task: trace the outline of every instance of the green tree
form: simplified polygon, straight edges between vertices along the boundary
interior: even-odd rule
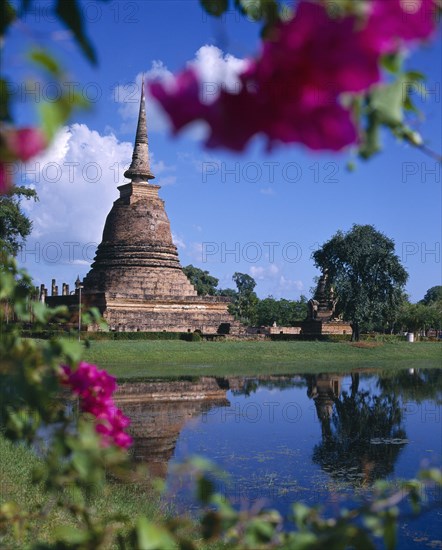
[[[300,295],[300,296],[299,300],[293,302],[293,321],[299,321],[303,320],[307,317],[308,309],[307,303],[308,303],[307,297],[304,295]]]
[[[392,300],[388,307],[386,307],[385,314],[379,322],[373,324],[372,329],[378,332],[394,334],[396,332],[401,329],[400,318],[403,308],[409,301],[405,292],[397,292],[392,296]]]
[[[427,290],[427,291],[424,297],[421,301],[424,305],[429,305],[433,303],[435,303],[439,301],[442,301],[442,285],[437,285],[439,286],[434,286]]]
[[[280,322],[280,309],[278,306],[278,301],[271,296],[259,301],[257,305],[257,326],[269,326],[273,324],[273,322],[282,325]]]
[[[7,195],[0,195],[0,246],[9,254],[16,256],[18,252],[23,245],[26,238],[31,233],[32,227],[32,222],[21,209],[21,202],[23,198],[28,200],[32,199],[37,200],[37,194],[35,190],[21,186],[12,188]]]
[[[240,321],[252,325],[256,323],[256,308],[259,300],[254,290],[256,283],[252,277],[246,274],[235,272],[232,278],[237,287],[237,297],[231,309],[233,313]]]
[[[208,271],[202,270],[190,264],[182,269],[186,275],[191,283],[197,291],[198,295],[202,296],[207,295],[213,295],[217,294],[217,288],[219,281],[218,279],[210,275]]]
[[[271,296],[259,301],[257,305],[256,312],[257,319],[256,320],[257,325],[262,326],[271,326],[275,321],[278,326],[291,326],[297,321],[305,319],[307,312],[307,301],[306,297],[302,295],[298,301],[283,299],[277,300]]]
[[[394,242],[370,225],[355,225],[346,233],[339,231],[317,251],[313,255],[315,265],[328,275],[327,282],[328,287],[333,287],[338,299],[337,313],[342,313],[344,320],[350,322],[352,329],[352,341],[359,340],[360,330],[368,330],[375,325],[383,324],[392,318],[393,314],[400,306],[403,291],[408,275],[394,251]]]
[[[404,330],[412,332],[416,335],[421,332],[425,333],[429,328],[438,329],[442,326],[442,301],[431,303],[429,305],[425,305],[421,302],[414,304],[408,302],[404,304],[399,314],[398,323],[401,327]]]
[[[230,288],[225,288],[227,289],[222,289],[218,290],[217,295],[232,298],[232,300],[235,300],[237,298],[238,294],[239,293],[235,290]]]

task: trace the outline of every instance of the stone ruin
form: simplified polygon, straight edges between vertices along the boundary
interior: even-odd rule
[[[75,318],[81,300],[82,310],[96,306],[112,331],[181,332],[197,332],[208,335],[225,334],[246,335],[246,328],[229,314],[227,308],[231,298],[212,296],[199,296],[180,266],[177,249],[172,240],[170,225],[164,202],[158,194],[161,187],[150,182],[154,177],[150,167],[144,92],[143,82],[135,142],[131,165],[123,175],[131,181],[118,187],[120,193],[106,219],[103,236],[90,271],[82,282],[77,278],[74,291],[70,292],[69,285],[63,282],[61,295],[53,278],[50,297],[43,284],[39,290],[39,299],[51,306],[68,305]],[[336,302],[332,288],[327,290],[327,274],[322,274],[314,298],[308,302],[309,312],[307,319],[290,327],[248,327],[247,334],[257,337],[278,334],[318,335],[323,334],[351,334],[351,327],[335,315]],[[99,326],[91,325],[87,329],[91,331],[99,330]]]
[[[149,157],[144,91],[143,82],[135,144],[131,165],[124,175],[130,182],[119,187],[120,196],[114,203],[105,223],[102,240],[98,248],[91,269],[82,283],[83,302],[85,307],[97,306],[112,331],[135,331],[198,332],[205,334],[240,334],[244,328],[228,312],[229,298],[213,296],[198,296],[195,289],[181,269],[177,249],[172,240],[170,225],[163,201],[158,194],[161,186],[150,183],[154,176],[151,171]],[[89,326],[88,330],[97,330],[97,326]]]
[[[338,301],[334,293],[333,287],[328,285],[328,276],[326,272],[321,275],[313,298],[308,301],[308,314],[307,318],[302,324],[302,334],[352,334],[351,326],[338,315],[336,315],[336,305]]]

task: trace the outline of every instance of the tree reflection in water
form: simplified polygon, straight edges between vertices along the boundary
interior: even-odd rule
[[[368,485],[378,479],[384,478],[394,470],[394,466],[403,446],[407,443],[400,403],[394,392],[375,395],[365,390],[359,390],[359,374],[352,374],[352,383],[349,392],[341,390],[342,376],[324,374],[315,376],[307,376],[308,390],[307,394],[314,402],[322,432],[322,441],[314,447],[312,459],[336,481],[347,482],[357,486]]]
[[[410,369],[398,371],[394,376],[383,376],[378,379],[378,387],[385,393],[394,393],[402,398],[402,402],[412,401],[419,404],[426,400],[432,400],[435,406],[442,405],[442,369]]]

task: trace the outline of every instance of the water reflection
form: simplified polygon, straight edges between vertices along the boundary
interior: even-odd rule
[[[121,383],[119,389],[116,401],[131,420],[131,426],[130,431],[134,441],[132,452],[134,460],[144,462],[155,477],[166,478],[168,464],[173,455],[177,441],[181,431],[188,422],[215,407],[225,407],[229,405],[226,395],[227,386],[223,379],[209,378],[203,377],[197,380],[189,379],[182,379],[174,381],[148,380],[135,383]]]
[[[320,437],[311,448],[309,458],[334,480],[350,482],[354,485],[368,485],[391,474],[402,450],[408,444],[404,413],[426,400],[431,400],[434,405],[440,405],[442,393],[442,371],[413,369],[390,376],[379,376],[358,372],[343,374],[322,374],[314,375],[218,378],[207,377],[172,380],[144,380],[139,382],[121,384],[117,398],[118,403],[132,420],[131,433],[134,439],[133,458],[147,464],[155,475],[166,477],[169,461],[173,457],[180,434],[192,419],[198,423],[203,417],[207,428],[207,416],[210,411],[232,407],[231,400],[255,398],[263,392],[281,397],[283,391],[292,390],[293,403],[299,403],[299,391],[303,392],[314,405],[315,415],[320,426]],[[228,445],[235,451],[235,426]],[[228,415],[226,411],[225,422],[238,421]],[[309,421],[309,430],[315,434],[314,422]]]
[[[343,377],[325,374],[317,376],[306,376],[308,387],[307,396],[314,400],[318,418],[321,424],[322,441],[314,447],[312,460],[333,478],[342,481],[349,481],[357,485],[369,485],[375,480],[384,478],[393,472],[395,463],[402,448],[408,442],[403,421],[402,407],[396,394],[385,392],[379,395],[373,395],[367,390],[359,390],[360,377],[359,373],[352,373],[349,391],[341,391]]]
[[[173,479],[170,465],[185,460],[190,454],[203,454],[231,475],[231,484],[220,481],[218,490],[239,506],[261,503],[278,509],[282,514],[287,515],[294,500],[311,505],[321,504],[332,513],[336,512],[336,500],[347,499],[379,479],[409,478],[415,476],[425,458],[427,465],[441,465],[441,438],[442,370],[412,369],[391,374],[356,370],[347,374],[304,374],[284,376],[214,378],[207,377],[172,380],[147,380],[121,384],[117,397],[118,404],[132,420],[131,431],[134,438],[134,459],[148,465],[152,473],[167,479],[173,490],[172,498],[178,509],[187,510],[192,506],[186,481]],[[400,550],[420,548],[423,540],[427,546],[441,547],[437,510],[414,522],[401,525],[399,539]],[[434,498],[440,501],[440,494]]]

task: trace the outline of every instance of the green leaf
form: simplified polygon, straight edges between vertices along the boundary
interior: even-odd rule
[[[202,535],[205,540],[209,540],[216,537],[220,534],[221,528],[221,516],[214,511],[210,511],[204,515],[201,520]]]
[[[0,37],[4,36],[8,27],[16,18],[16,12],[15,10],[8,0],[0,0],[0,13],[2,14],[0,18]]]
[[[56,539],[64,541],[70,545],[78,545],[84,543],[90,539],[90,535],[87,531],[83,531],[77,526],[73,526],[65,525],[56,528],[54,533]]]
[[[215,17],[221,17],[222,14],[226,12],[229,6],[229,0],[199,0],[202,6],[209,15],[213,15]]]
[[[200,500],[202,504],[207,504],[209,503],[214,492],[214,485],[212,481],[205,477],[203,477],[197,480],[197,496],[199,500]]]
[[[406,81],[422,81],[426,80],[426,76],[422,73],[418,71],[407,71],[404,75]]]
[[[394,54],[389,54],[382,57],[381,62],[382,67],[391,73],[395,74],[399,73],[402,67],[402,62],[403,60],[401,54],[397,53],[392,53]]]
[[[81,358],[83,351],[82,346],[80,342],[61,338],[53,342],[53,348],[57,354],[61,355],[71,363],[77,363]]]
[[[0,121],[6,121],[11,122],[12,118],[10,112],[10,102],[11,94],[10,94],[7,81],[1,77],[0,82]]]
[[[386,521],[384,527],[384,542],[387,550],[394,550],[396,547],[397,530],[396,517],[389,516]]]
[[[42,130],[48,140],[52,140],[52,139],[57,131],[64,123],[66,121],[69,114],[66,109],[64,102],[59,101],[57,102],[44,102],[40,103],[38,109],[41,120]]]
[[[432,481],[438,485],[442,486],[442,469],[434,468],[429,468],[431,469],[427,469],[420,472],[419,479]]]
[[[399,78],[392,84],[378,86],[372,93],[370,103],[371,107],[378,112],[382,122],[389,124],[399,124],[403,122],[404,84],[403,78]]]
[[[77,41],[87,58],[95,65],[97,62],[96,56],[92,46],[88,39],[84,33],[83,22],[81,12],[77,3],[77,0],[57,0],[56,14],[66,25],[73,33]]]
[[[92,467],[91,458],[88,454],[81,452],[74,452],[72,458],[72,463],[76,469],[83,478],[87,477],[89,470]]]
[[[289,549],[296,548],[296,550],[310,550],[312,547],[315,548],[318,542],[318,538],[315,534],[306,532],[295,532],[294,537],[293,545],[289,545],[285,548]]]
[[[292,509],[295,522],[299,529],[303,529],[312,513],[312,509],[302,503],[298,502],[293,505]]]
[[[247,527],[246,535],[246,539],[253,543],[257,544],[263,542],[269,542],[272,538],[274,534],[275,530],[275,526],[269,523],[264,519],[258,517],[252,520]]]
[[[404,108],[406,111],[410,111],[418,114],[420,112],[419,110],[414,104],[409,95],[408,94],[405,98],[404,103]]]
[[[237,10],[242,14],[240,15],[246,15],[246,12],[243,5],[243,0],[234,0],[234,5]]]
[[[61,70],[56,60],[49,54],[45,50],[41,49],[34,49],[29,56],[32,61],[45,69],[54,76],[59,77],[62,75]]]
[[[359,155],[361,158],[368,159],[376,153],[381,149],[380,136],[380,121],[379,121],[376,113],[371,113],[368,117],[368,125],[364,136],[364,140],[359,150]]]
[[[228,0],[199,0],[204,10],[209,14],[216,17],[219,17],[228,10]]]
[[[177,548],[175,541],[166,529],[149,521],[144,517],[139,517],[136,522],[137,548],[141,548],[144,550],[172,550]]]
[[[76,107],[85,109],[90,107],[90,102],[81,94],[77,92],[74,92],[71,97],[71,108],[72,108]]]

